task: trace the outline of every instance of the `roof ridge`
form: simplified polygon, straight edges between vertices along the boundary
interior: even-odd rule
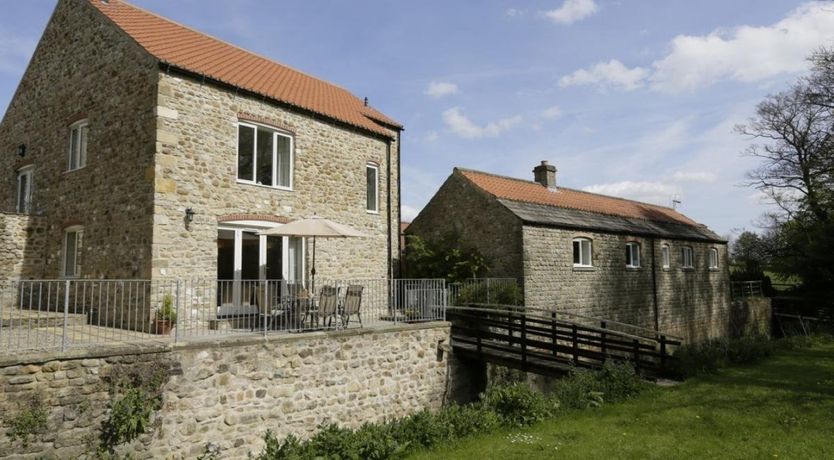
[[[345,91],[358,100],[360,99],[347,89],[340,85],[313,75],[304,71],[277,61],[269,57],[242,47],[187,25],[124,0],[108,0],[108,3],[113,2],[117,2],[176,25],[184,28],[190,31],[204,36],[228,46],[235,48],[241,51],[268,61],[272,63],[286,68],[318,81]],[[90,2],[100,1],[102,0],[87,0]],[[122,27],[115,23],[120,28]]]
[[[573,192],[586,194],[633,203],[655,207],[670,210],[680,214],[677,210],[671,207],[651,203],[620,197],[598,193],[561,186],[557,186],[555,190],[568,190]],[[456,170],[467,172],[471,172],[509,180],[532,184],[541,185],[536,182],[515,177],[461,167],[455,167]],[[511,200],[514,201],[523,201],[521,200]]]

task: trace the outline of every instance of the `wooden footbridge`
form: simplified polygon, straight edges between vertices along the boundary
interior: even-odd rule
[[[447,319],[452,322],[452,348],[458,356],[544,375],[562,375],[574,368],[600,368],[608,360],[632,362],[638,372],[647,375],[662,375],[674,358],[671,353],[682,344],[682,338],[623,323],[540,309],[487,305],[471,305],[463,307],[447,307]]]

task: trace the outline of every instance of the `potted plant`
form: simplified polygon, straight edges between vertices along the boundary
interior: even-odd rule
[[[166,294],[163,298],[161,307],[156,311],[155,320],[155,330],[157,334],[164,335],[168,335],[176,323],[177,317],[176,312],[173,307],[173,299],[170,294]]]

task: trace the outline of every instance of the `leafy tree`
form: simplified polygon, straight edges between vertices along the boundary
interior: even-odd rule
[[[408,235],[404,258],[407,276],[413,278],[444,278],[449,282],[460,282],[466,279],[484,276],[488,269],[485,259],[476,248],[463,242],[457,233],[448,233],[437,239],[427,240],[415,235]]]

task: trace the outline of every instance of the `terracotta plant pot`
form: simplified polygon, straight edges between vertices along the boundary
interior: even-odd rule
[[[163,319],[156,319],[155,322],[155,333],[159,335],[169,335],[172,329],[173,325],[171,320]]]

